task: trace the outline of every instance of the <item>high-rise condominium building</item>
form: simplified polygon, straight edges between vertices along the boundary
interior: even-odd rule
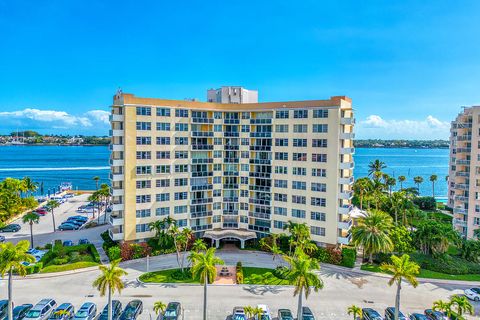
[[[450,146],[450,161],[448,181],[448,204],[453,209],[454,217],[453,222],[455,229],[459,231],[462,235],[468,238],[474,237],[475,230],[480,229],[480,120],[480,106],[465,108],[452,123],[451,127]]]
[[[239,87],[223,87],[215,93],[216,102],[205,102],[143,98],[128,94],[118,93],[114,98],[112,109],[111,180],[113,191],[113,210],[110,221],[113,226],[109,233],[114,240],[139,241],[154,236],[147,224],[170,216],[176,220],[179,227],[189,227],[200,237],[212,239],[217,245],[221,239],[238,240],[242,246],[245,240],[264,236],[269,233],[281,233],[289,220],[309,225],[314,242],[327,245],[345,244],[350,241],[350,230],[352,223],[349,217],[351,206],[353,175],[353,131],[354,121],[351,100],[340,95],[326,100],[258,103],[252,92]],[[255,99],[253,103],[243,103],[245,94],[250,95],[246,100]]]

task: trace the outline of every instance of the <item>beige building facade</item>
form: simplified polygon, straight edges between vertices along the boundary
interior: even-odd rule
[[[474,237],[476,230],[480,228],[480,119],[480,106],[476,106],[466,108],[458,115],[451,125],[450,148],[450,161],[448,181],[448,204],[453,210],[454,215],[453,224],[455,228],[463,236],[470,239]]]
[[[147,226],[151,222],[172,216],[179,226],[191,228],[197,236],[213,239],[218,244],[221,239],[239,240],[242,246],[245,240],[262,237],[270,233],[282,233],[287,221],[306,223],[310,228],[313,240],[322,245],[349,244],[352,222],[349,216],[351,206],[354,163],[353,159],[354,117],[351,99],[340,95],[326,100],[255,103],[224,103],[142,98],[129,94],[119,93],[114,97],[111,119],[111,180],[113,200],[110,235],[114,240],[129,241],[142,241],[154,235]]]

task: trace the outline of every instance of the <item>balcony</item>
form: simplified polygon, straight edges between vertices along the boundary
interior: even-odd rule
[[[466,227],[467,225],[467,221],[463,221],[465,220],[455,218],[454,220],[453,218],[453,224],[459,226]]]
[[[351,226],[352,228],[353,220],[349,220],[347,221],[339,221],[338,224],[338,228],[346,231],[350,230]]]
[[[470,176],[470,172],[466,171],[457,171],[456,174],[456,176],[463,177],[468,177]]]
[[[214,121],[214,119],[206,118],[192,118],[192,123],[206,123],[204,124],[213,123]]]
[[[340,120],[340,124],[343,125],[351,125],[355,124],[355,118],[341,118]]]
[[[224,197],[223,200],[223,202],[238,202],[238,197]]]
[[[123,196],[124,194],[124,189],[112,189],[111,194],[113,196]]]
[[[224,150],[232,150],[234,151],[239,150],[239,145],[225,145],[224,148]]]
[[[471,148],[469,147],[463,147],[461,148],[457,148],[456,150],[457,154],[462,153],[469,153],[471,152]]]
[[[125,136],[124,135],[124,130],[114,129],[109,131],[110,135],[110,136],[115,137]]]
[[[191,191],[198,191],[207,190],[211,190],[213,189],[213,185],[209,184],[211,185],[192,185],[191,187]]]
[[[238,215],[239,211],[240,210],[223,210],[223,215]]]
[[[198,199],[192,199],[191,202],[192,205],[199,204],[211,203],[213,202],[213,198],[202,198]]]
[[[124,203],[119,203],[115,204],[112,204],[112,211],[123,211],[125,207]]]
[[[223,187],[225,189],[238,189],[239,185],[237,184],[224,184]]]
[[[192,150],[213,150],[213,145],[200,145],[196,144],[198,145],[191,145]]]
[[[466,159],[456,159],[455,163],[458,165],[465,165],[469,166],[470,164],[470,160]]]
[[[340,148],[340,154],[354,154],[355,152],[355,148],[351,147],[347,147],[349,148]]]
[[[213,132],[194,131],[192,131],[191,134],[192,137],[213,137]]]
[[[353,191],[342,191],[344,192],[340,192],[339,197],[341,199],[347,200],[351,200],[353,197]]]
[[[271,202],[271,200],[260,199],[250,198],[249,201],[250,204],[254,204],[265,205],[270,206]]]
[[[270,165],[272,160],[270,159],[250,159],[249,162],[251,164]]]
[[[211,158],[192,158],[191,160],[192,164],[204,164],[213,163],[213,159]]]
[[[453,213],[456,214],[468,214],[468,210],[464,208],[458,207],[457,207],[453,209]]]
[[[111,114],[110,117],[110,121],[114,122],[119,121],[124,121],[124,115],[116,114]]]
[[[346,205],[344,206],[340,206],[338,209],[338,213],[341,214],[345,215],[350,213],[350,212],[353,208],[353,206],[351,205]]]
[[[201,225],[191,226],[191,229],[194,231],[201,231],[205,230],[212,229],[212,224],[207,224],[209,225]]]
[[[454,187],[456,189],[463,190],[467,190],[469,189],[469,185],[467,184],[455,184]]]
[[[114,215],[110,216],[109,221],[110,225],[115,226],[123,225],[124,221],[124,219],[122,215],[116,216],[112,216]]]
[[[224,124],[238,124],[240,123],[240,119],[224,119]]]
[[[202,172],[191,172],[191,177],[204,177],[213,176],[213,172],[212,171],[204,172],[200,171]]]
[[[271,138],[271,132],[251,132],[250,135],[251,138]]]
[[[117,152],[124,151],[124,145],[122,144],[110,144],[110,150],[114,152]]]
[[[456,137],[457,141],[470,141],[472,138],[472,136],[470,135],[460,135]]]
[[[239,136],[239,132],[230,132],[226,131],[228,132],[223,132],[224,137],[237,137]]]
[[[353,184],[354,180],[354,176],[350,177],[339,178],[339,184],[348,185],[349,185]]]
[[[272,146],[250,146],[250,151],[271,151]]]
[[[250,124],[270,124],[272,123],[272,119],[250,119]]]
[[[239,172],[237,171],[224,171],[223,174],[225,176],[238,176],[239,174]]]
[[[111,181],[124,181],[124,174],[116,173],[111,173],[110,176]]]
[[[339,165],[339,169],[345,170],[349,170],[354,168],[354,163],[352,162],[341,162]]]
[[[211,211],[205,211],[201,212],[192,212],[191,214],[191,218],[198,218],[205,217],[209,217],[213,215],[213,212]]]
[[[237,158],[224,158],[224,162],[227,163],[239,163],[239,159]]]
[[[353,132],[349,132],[351,133],[340,133],[340,139],[345,140],[349,140],[354,139],[355,135]]]
[[[124,160],[122,159],[110,159],[110,161],[109,162],[111,166],[124,166]]]
[[[456,200],[454,201],[460,201],[464,202],[468,201],[468,197],[459,195],[455,195],[454,199]]]
[[[337,241],[339,244],[348,245],[350,243],[351,239],[351,234],[349,234],[345,237],[339,236],[337,237]]]
[[[123,240],[123,236],[124,236],[123,232],[120,229],[114,228],[108,230],[109,234],[109,235],[112,240],[117,241]]]

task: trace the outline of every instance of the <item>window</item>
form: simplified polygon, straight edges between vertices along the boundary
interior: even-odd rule
[[[151,174],[151,166],[137,166],[136,169],[136,174],[139,175],[147,174]]]
[[[221,158],[222,156],[222,151],[215,150],[213,156],[215,158]]]
[[[294,132],[297,133],[306,133],[307,131],[307,125],[305,124],[294,124]]]
[[[186,227],[188,225],[187,220],[188,219],[181,219],[177,220],[177,225],[180,227]]]
[[[289,110],[279,110],[277,111],[276,112],[276,116],[274,116],[278,119],[288,119],[289,117]]]
[[[244,159],[248,159],[250,154],[249,151],[241,151],[241,158]]]
[[[294,110],[294,118],[308,118],[308,110],[304,109],[305,110]]]
[[[311,200],[311,204],[312,206],[316,206],[325,207],[326,205],[326,200],[327,199],[323,198],[312,197]]]
[[[188,145],[188,137],[175,137],[175,145]]]
[[[176,192],[175,195],[175,200],[184,200],[188,199],[188,193],[186,192]]]
[[[213,166],[213,170],[216,171],[221,171],[222,169],[221,164],[214,164]]]
[[[307,147],[307,139],[293,139],[293,146],[296,147]]]
[[[188,172],[188,166],[187,164],[184,164],[180,165],[175,165],[174,169],[176,173],[183,173]]]
[[[214,215],[212,219],[212,222],[215,223],[221,222],[221,215]]]
[[[305,219],[306,215],[306,211],[304,210],[296,209],[292,209],[292,213],[291,211],[292,217],[296,218],[300,218]]]
[[[286,180],[281,180],[275,179],[274,182],[274,186],[278,188],[288,188],[288,181]]]
[[[241,171],[248,172],[249,170],[249,165],[247,164],[241,164],[240,167],[241,165],[240,169]]]
[[[136,154],[136,158],[137,160],[146,159],[151,159],[151,152],[149,151],[137,151]]]
[[[175,151],[175,159],[187,159],[188,157],[188,151]]]
[[[175,126],[175,130],[178,131],[188,131],[188,124],[184,123],[176,123]]]
[[[136,122],[136,130],[151,130],[151,123],[149,122]]]
[[[317,109],[313,110],[313,118],[328,118],[328,110],[326,109]]]
[[[286,152],[275,152],[275,160],[281,160],[288,161],[288,153]]]
[[[326,184],[324,183],[312,183],[311,186],[311,190],[314,191],[322,192],[326,192]]]
[[[321,236],[325,236],[325,228],[314,226],[310,226],[310,228],[311,234]]]
[[[150,217],[151,215],[151,210],[149,209],[143,209],[141,210],[136,210],[136,216],[137,218],[141,218]]]
[[[186,178],[176,178],[174,181],[174,185],[177,186],[187,186],[188,184],[188,179]]]
[[[138,189],[142,189],[151,188],[151,181],[149,180],[138,180],[140,181],[136,181],[136,188]]]
[[[307,161],[307,154],[305,153],[293,153],[293,161]]]
[[[159,194],[156,194],[156,201],[159,202],[170,201],[170,193],[163,193]]]
[[[312,168],[312,176],[322,177],[326,177],[326,169],[316,168]]]
[[[136,137],[136,144],[139,145],[150,145],[151,143],[151,137]]]
[[[157,188],[168,187],[170,186],[170,179],[157,179],[156,182],[156,186]]]
[[[248,146],[249,144],[249,139],[247,138],[241,138],[241,145],[245,145]]]
[[[274,207],[274,214],[278,215],[287,216],[287,208],[281,207]]]
[[[157,165],[156,168],[156,173],[161,174],[170,173],[170,166],[168,165]]]
[[[306,182],[300,181],[292,181],[292,189],[301,190],[306,190]]]
[[[159,145],[170,145],[170,137],[157,137],[156,140],[156,144]]]
[[[275,146],[287,147],[288,145],[288,139],[285,138],[285,139],[276,138],[275,141]]]
[[[283,230],[283,229],[285,225],[286,224],[282,221],[280,221],[274,220],[274,228]]]
[[[250,132],[250,126],[248,125],[242,125],[241,128],[241,132]]]
[[[159,159],[170,159],[170,151],[157,151],[156,154],[156,158]]]
[[[151,195],[137,195],[136,198],[136,203],[150,203],[151,201]]]
[[[175,109],[175,117],[184,117],[184,118],[188,117],[188,110],[186,109]]]
[[[312,154],[312,162],[327,162],[327,155],[325,154]]]
[[[288,167],[284,166],[275,166],[275,173],[278,174],[288,174]]]
[[[277,201],[283,202],[287,202],[287,195],[285,194],[275,193],[274,196],[274,200]]]
[[[222,125],[214,125],[214,132],[222,132]]]
[[[327,139],[313,139],[312,142],[312,147],[325,148],[327,147]]]
[[[298,204],[306,204],[306,197],[304,196],[292,195],[292,202]]]
[[[137,233],[146,232],[150,231],[150,229],[148,225],[149,224],[136,224],[136,231]]]
[[[156,115],[159,116],[170,117],[170,109],[166,108],[157,108],[156,111]]]
[[[293,175],[307,176],[306,175],[306,168],[300,167],[293,167]]]
[[[214,190],[213,191],[213,197],[220,197],[221,195],[221,191],[220,189],[216,189]]]
[[[213,203],[213,210],[217,210],[221,209],[221,202],[217,202]]]
[[[249,194],[248,190],[240,190],[240,197],[248,197],[249,195]],[[247,211],[248,209],[248,204],[247,206]]]
[[[222,119],[222,113],[220,112],[214,112],[214,119]]]
[[[325,216],[326,217],[325,213],[321,212],[311,212],[311,220],[322,221],[326,221],[326,220]]]
[[[150,116],[151,114],[151,108],[149,107],[136,107],[136,115]]]
[[[288,124],[283,124],[281,125],[276,125],[275,128],[275,132],[280,133],[288,133]]]
[[[220,145],[224,144],[222,142],[222,138],[214,138],[214,145]]]
[[[158,131],[170,131],[170,123],[157,122],[156,125],[157,132]]]
[[[240,177],[241,184],[246,185],[248,185],[248,177]]]
[[[241,118],[244,119],[250,119],[250,113],[248,112],[242,112],[241,114]]]
[[[156,216],[162,216],[169,215],[170,213],[170,208],[168,207],[161,207],[156,209]]]
[[[174,214],[182,214],[187,213],[187,206],[185,205],[181,206],[175,206],[174,209]]]
[[[326,124],[313,124],[313,132],[316,133],[327,133],[328,131],[328,125]]]
[[[213,183],[216,184],[220,184],[221,182],[221,177],[216,176],[214,177],[213,178]]]

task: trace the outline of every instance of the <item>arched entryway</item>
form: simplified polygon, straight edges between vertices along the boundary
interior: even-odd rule
[[[243,249],[245,245],[245,241],[251,239],[256,239],[257,237],[255,232],[244,229],[215,229],[213,230],[205,231],[203,238],[208,238],[213,241],[216,248],[220,247],[220,240],[235,240],[235,239],[240,241],[240,247]]]

